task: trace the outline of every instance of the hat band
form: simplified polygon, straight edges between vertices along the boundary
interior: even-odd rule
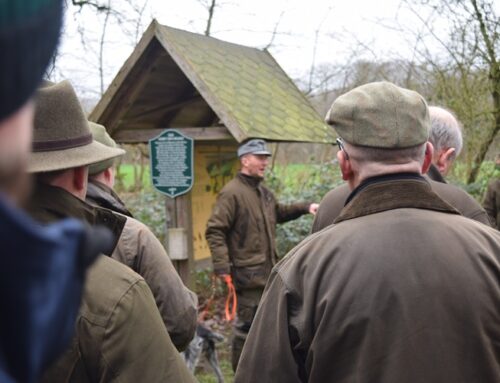
[[[92,143],[93,139],[91,134],[86,134],[86,135],[78,137],[66,139],[49,141],[33,142],[32,148],[33,152],[39,152],[61,150],[68,149],[83,146]]]

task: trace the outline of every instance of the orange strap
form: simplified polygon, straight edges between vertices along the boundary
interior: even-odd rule
[[[198,322],[203,322],[209,310],[215,299],[216,289],[216,279],[215,275],[212,275],[211,291],[211,295],[207,301],[206,300],[205,306],[201,313],[199,314],[198,318]]]
[[[226,275],[224,279],[228,289],[228,294],[226,298],[225,309],[225,316],[227,321],[231,321],[236,317],[237,300],[236,291],[230,275]]]

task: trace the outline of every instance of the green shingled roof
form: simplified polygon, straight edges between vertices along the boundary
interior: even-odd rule
[[[240,142],[248,138],[258,137],[270,140],[285,141],[319,142],[330,143],[335,141],[335,135],[332,129],[326,125],[307,100],[273,58],[268,51],[243,46],[157,24],[156,37],[237,140]]]

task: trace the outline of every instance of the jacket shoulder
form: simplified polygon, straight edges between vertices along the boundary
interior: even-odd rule
[[[141,276],[133,271],[128,267],[106,256],[101,256],[92,266],[88,271],[85,285],[80,314],[81,317],[96,325],[105,327],[112,314],[114,309],[120,301],[135,285],[144,280]]]
[[[465,191],[455,185],[429,180],[432,190],[441,198],[459,211],[461,215],[480,222],[489,225],[489,221],[485,212],[481,205],[470,195]]]
[[[245,186],[237,177],[236,177],[231,180],[220,190],[219,195],[232,194],[238,193],[238,191],[242,189],[241,188]]]

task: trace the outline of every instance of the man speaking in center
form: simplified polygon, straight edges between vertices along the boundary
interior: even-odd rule
[[[232,356],[232,366],[235,371],[241,351],[252,322],[264,288],[272,268],[277,263],[277,253],[275,244],[276,224],[293,220],[307,213],[315,214],[318,204],[314,203],[300,203],[284,205],[277,202],[273,193],[261,183],[271,155],[264,140],[254,138],[240,146],[237,153],[240,160],[241,170],[221,191],[207,225],[206,236],[211,252],[215,274],[222,278],[231,275],[235,285],[237,297],[237,317],[233,331]]]

